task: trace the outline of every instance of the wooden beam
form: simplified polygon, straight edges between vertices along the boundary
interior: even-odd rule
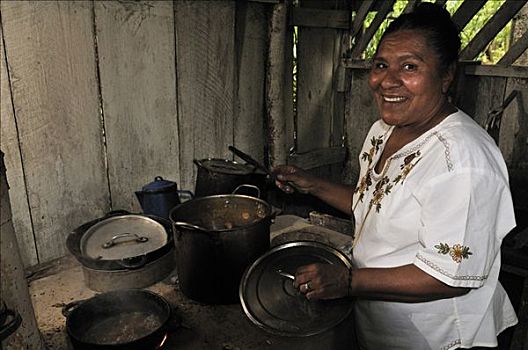
[[[404,9],[402,13],[408,13],[412,12],[417,5],[422,1],[419,0],[409,0],[409,1]]]
[[[456,25],[460,33],[462,30],[478,11],[483,7],[487,0],[468,0],[464,1],[453,15],[452,18],[453,21]]]
[[[522,37],[517,40],[500,60],[497,65],[506,66],[511,65],[527,50],[528,46],[528,29]]]
[[[499,9],[495,14],[484,26],[462,52],[460,56],[463,59],[467,60],[474,59],[486,46],[502,29],[524,5],[528,0],[507,0]]]
[[[388,13],[392,10],[395,0],[388,0],[383,2],[373,21],[366,31],[364,35],[361,36],[352,51],[352,58],[358,58],[368,45],[370,41],[382,23],[385,19]]]
[[[366,0],[362,2],[360,7],[356,14],[352,23],[352,27],[351,38],[354,38],[359,32],[362,28],[363,24],[363,22],[374,2],[374,0]]]
[[[353,59],[343,59],[342,61],[342,65],[344,68],[351,69],[369,69],[371,68],[371,64],[369,60]]]
[[[518,78],[528,78],[528,67],[520,66],[512,66],[506,67],[494,65],[477,65],[475,66],[467,66],[464,71],[466,75],[487,76],[507,77]]]
[[[345,147],[335,147],[318,149],[311,151],[303,153],[298,153],[289,155],[288,160],[288,164],[295,165],[302,168],[306,170],[332,164],[341,163],[345,162],[346,151]]]
[[[349,29],[350,27],[351,12],[344,10],[309,9],[305,8],[293,7],[291,13],[289,23],[290,26],[318,27],[322,28]]]

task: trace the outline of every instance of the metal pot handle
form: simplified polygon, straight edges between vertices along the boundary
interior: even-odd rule
[[[248,184],[244,184],[237,186],[232,193],[233,194],[237,194],[238,191],[242,188],[247,187],[245,188],[250,188],[256,191],[257,195],[256,198],[260,198],[261,193],[259,188],[256,186]]]
[[[22,318],[20,314],[13,310],[9,309],[5,309],[4,314],[12,316],[12,319],[6,324],[4,324],[0,330],[0,341],[4,340],[5,339],[9,336],[16,331],[16,329],[20,326],[22,322]]]
[[[62,307],[61,312],[67,319],[74,310],[88,299],[81,299],[83,300],[78,300],[68,303]]]
[[[188,190],[178,190],[177,192],[179,198],[182,203],[186,201],[190,200],[194,198],[194,194],[192,191]],[[185,199],[184,201],[181,199]]]
[[[116,242],[118,239],[126,237],[131,237],[131,236],[135,237],[133,240],[138,243],[144,243],[148,241],[148,237],[144,236],[139,236],[138,234],[134,233],[123,233],[115,235],[110,239],[110,240],[102,244],[102,249],[107,249],[112,247],[120,243],[126,242],[124,241],[120,242]]]
[[[175,226],[193,230],[197,230],[208,234],[211,233],[206,229],[200,226],[192,224],[187,222],[176,221],[172,223]]]
[[[124,259],[117,261],[118,262],[116,263],[125,268],[133,270],[134,269],[138,269],[144,266],[148,261],[147,257],[146,255],[142,255],[142,256]]]
[[[202,162],[202,161],[195,159],[193,159],[193,162],[200,168],[204,168],[204,166]]]

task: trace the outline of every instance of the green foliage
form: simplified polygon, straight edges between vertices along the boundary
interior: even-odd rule
[[[505,2],[505,0],[488,0],[481,9],[463,29],[461,33],[461,37],[462,49],[471,41],[480,30]],[[511,20],[475,60],[481,60],[483,64],[494,64],[508,51],[511,28]],[[379,27],[363,54],[363,58],[367,59],[372,58],[378,45],[383,33],[393,19],[399,16],[408,4],[408,0],[396,0],[393,9]],[[448,0],[445,5],[447,10],[453,15],[463,2],[462,0]],[[368,28],[376,16],[376,12],[370,12],[366,17],[364,24],[364,29]],[[435,2],[432,0],[426,0],[424,1]]]

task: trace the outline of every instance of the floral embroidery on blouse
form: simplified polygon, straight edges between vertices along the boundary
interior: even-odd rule
[[[451,247],[446,243],[441,243],[434,246],[438,251],[438,253],[446,255],[449,254],[456,263],[460,263],[464,259],[468,259],[471,254],[469,246],[465,246],[458,244],[456,244]]]
[[[372,163],[374,156],[380,149],[380,147],[383,143],[383,135],[381,135],[377,137],[377,138],[373,136],[371,140],[371,144],[372,146],[368,152],[364,152],[362,155],[362,160],[368,160],[370,166],[371,162]]]
[[[401,181],[402,185],[405,179],[410,172],[414,167],[420,160],[422,158],[418,158],[421,154],[419,150],[413,153],[412,153],[406,157],[405,158],[403,164],[400,165],[401,173],[393,180],[394,184],[396,184]],[[414,163],[413,160],[417,157],[416,161]]]
[[[403,158],[403,162],[400,166],[401,172],[391,181],[386,174],[393,159],[398,158],[393,156],[388,158],[385,165],[379,180],[376,181],[372,194],[372,198],[369,203],[368,209],[365,215],[358,231],[354,236],[353,247],[356,244],[363,229],[364,224],[373,207],[378,214],[382,207],[381,202],[391,191],[396,184],[402,184],[405,179],[421,158],[421,152],[417,150]],[[365,174],[360,180],[357,187],[355,188],[354,193],[358,194],[358,198],[352,210],[354,210],[358,203],[363,201],[365,195],[373,184],[373,173],[375,155],[379,152],[384,142],[385,135],[381,135],[370,139],[371,146],[369,150],[362,153],[361,158],[363,161],[368,162]]]
[[[385,195],[389,194],[393,186],[389,183],[390,181],[388,177],[384,176],[383,178],[376,183],[374,192],[373,193],[373,197],[370,202],[370,207],[375,206],[377,213],[381,208],[381,202]]]

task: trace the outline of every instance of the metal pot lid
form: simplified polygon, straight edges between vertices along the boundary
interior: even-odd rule
[[[246,164],[241,164],[231,160],[210,158],[198,161],[199,164],[207,170],[211,172],[220,173],[231,175],[247,175],[253,173],[256,167]]]
[[[168,233],[162,224],[155,220],[145,216],[139,215],[132,214],[126,215],[115,216],[105,219],[90,227],[81,238],[80,245],[81,254],[92,259],[99,260],[113,260],[130,258],[140,256],[156,250],[166,245],[169,239]]]
[[[176,190],[177,188],[177,183],[172,181],[163,179],[161,176],[156,176],[153,182],[151,182],[142,187],[142,190],[146,192],[158,192],[165,191],[173,189]]]
[[[288,336],[308,336],[321,333],[334,327],[346,318],[352,310],[352,303],[350,299],[338,299],[332,300],[310,301],[293,286],[292,280],[279,274],[279,270],[293,275],[298,267],[313,263],[321,263],[338,264],[351,268],[350,262],[342,253],[335,249],[319,242],[297,241],[276,246],[258,259],[246,270],[240,283],[239,295],[243,310],[251,321],[264,330],[275,335]]]

